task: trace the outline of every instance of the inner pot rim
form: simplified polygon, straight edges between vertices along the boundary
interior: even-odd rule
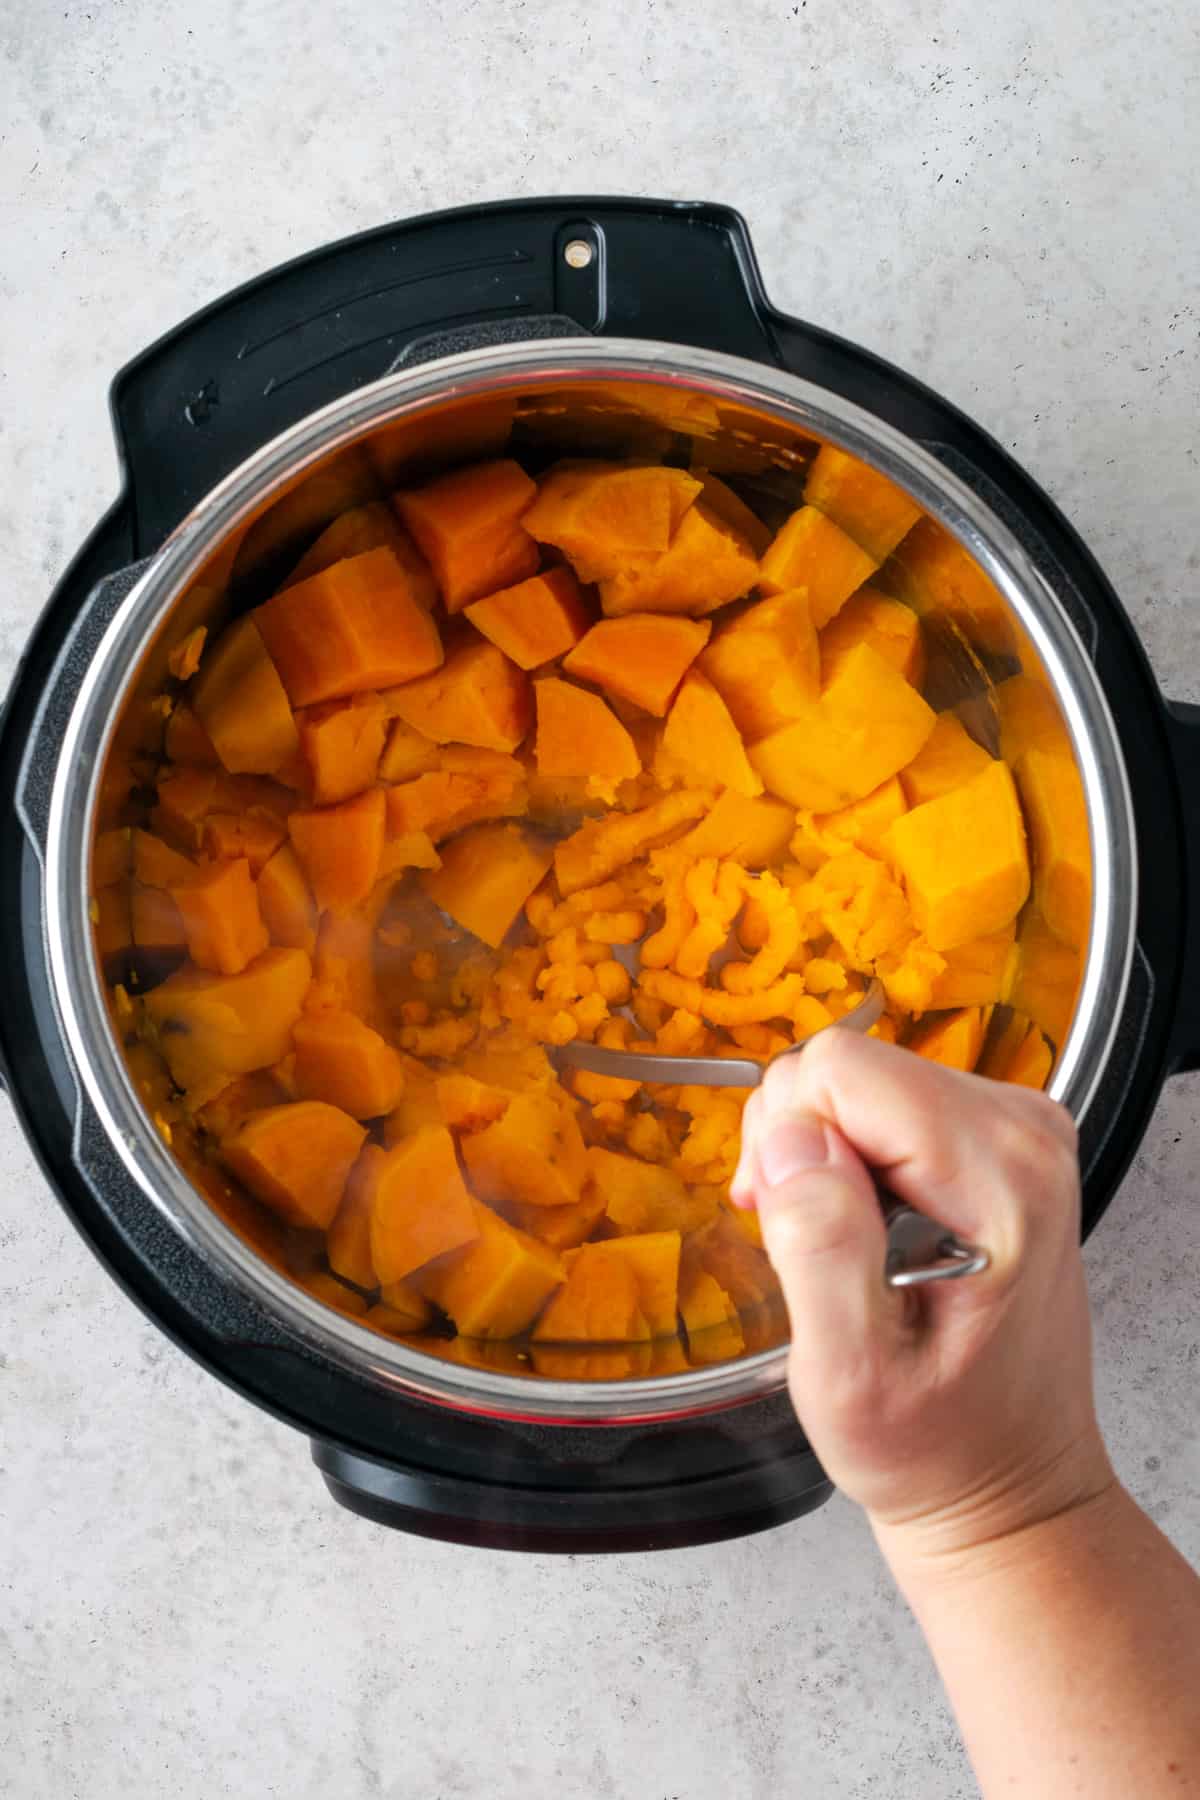
[[[969,488],[920,445],[858,406],[806,380],[738,357],[648,340],[553,339],[467,352],[384,377],[306,417],[256,452],[199,502],[157,552],[109,625],[81,684],[62,743],[51,796],[46,866],[46,929],[53,987],[73,1061],[106,1133],[133,1180],[195,1252],[308,1348],[359,1377],[433,1403],[486,1415],[546,1422],[620,1425],[704,1414],[777,1391],[785,1385],[787,1343],[726,1363],[667,1376],[591,1383],[514,1376],[453,1364],[388,1339],[318,1301],[259,1256],[193,1186],[154,1126],[131,1081],[110,1021],[89,920],[90,852],[100,779],[118,720],[150,636],[223,540],[305,470],[382,425],[504,390],[622,379],[680,386],[727,404],[749,406],[858,455],[899,483],[966,546],[1009,603],[1042,662],[1070,732],[1086,797],[1093,862],[1093,906],[1087,957],[1072,1025],[1048,1088],[1081,1120],[1102,1074],[1121,1013],[1133,953],[1137,877],[1131,795],[1112,717],[1083,645],[1053,591],[1014,535]]]

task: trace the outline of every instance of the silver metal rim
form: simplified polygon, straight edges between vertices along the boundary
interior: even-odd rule
[[[306,468],[383,423],[505,388],[619,378],[675,383],[732,405],[749,405],[874,462],[963,542],[1011,604],[1054,684],[1078,759],[1089,813],[1093,860],[1093,931],[1075,1019],[1050,1089],[1081,1119],[1102,1075],[1121,1012],[1133,949],[1137,879],[1132,807],[1126,771],[1107,703],[1079,637],[1019,541],[966,485],[921,447],[866,411],[802,379],[731,356],[664,343],[583,338],[551,340],[465,353],[390,376],[315,413],[268,444],[216,487],[173,533],[115,615],[81,686],[61,750],[51,801],[46,877],[48,953],[55,993],[75,1067],[104,1128],[132,1178],[190,1247],[297,1339],[359,1377],[458,1410],[546,1421],[619,1424],[712,1412],[783,1387],[787,1345],[704,1370],[634,1381],[587,1383],[516,1377],[445,1363],[382,1337],[318,1302],[261,1259],[208,1205],[164,1144],[134,1090],[109,1021],[96,960],[79,947],[89,943],[88,854],[98,786],[112,730],[148,638],[208,555],[272,494]]]

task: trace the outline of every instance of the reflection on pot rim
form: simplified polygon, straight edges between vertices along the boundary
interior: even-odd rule
[[[1136,872],[1132,810],[1125,770],[1108,707],[1079,639],[1054,594],[1015,537],[958,477],[948,473],[931,453],[865,411],[806,381],[732,357],[648,341],[556,340],[472,352],[391,375],[313,414],[256,453],[199,504],[156,555],[110,624],[80,690],[54,778],[47,860],[47,933],[55,992],[76,1067],[106,1131],[133,1178],[194,1250],[310,1350],[371,1382],[459,1410],[560,1423],[621,1425],[703,1414],[777,1390],[784,1384],[786,1347],[667,1377],[597,1383],[528,1379],[444,1362],[382,1337],[325,1306],[267,1263],[212,1210],[155,1130],[132,1084],[113,1033],[96,960],[78,953],[89,936],[89,853],[101,777],[120,712],[137,679],[148,644],[210,557],[269,502],[337,453],[386,424],[432,416],[454,401],[597,382],[653,383],[755,413],[774,424],[838,445],[881,469],[962,541],[1003,595],[1048,676],[1071,734],[1088,807],[1092,843],[1093,909],[1087,961],[1072,1028],[1058,1058],[1050,1091],[1082,1118],[1104,1069],[1128,980],[1136,912]]]

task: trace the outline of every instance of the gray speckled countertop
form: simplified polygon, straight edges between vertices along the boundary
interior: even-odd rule
[[[665,193],[730,201],[747,213],[773,300],[907,365],[990,427],[1058,498],[1108,566],[1171,696],[1200,701],[1200,235],[1200,43],[1191,9],[1142,0],[1057,8],[1029,0],[971,10],[933,0],[612,6],[494,0],[314,7],[291,0],[211,0],[189,9],[153,0],[6,0],[0,25],[0,675],[5,681],[51,584],[116,489],[104,394],[109,374],[163,330],[234,283],[322,241],[395,217],[476,199],[564,191]],[[224,1391],[138,1316],[69,1228],[0,1104],[0,1789],[15,1800],[120,1800],[161,1794],[351,1800],[605,1800],[948,1799],[975,1791],[931,1667],[855,1510],[845,1503],[760,1539],[656,1557],[561,1561],[467,1552],[388,1535],[326,1502],[299,1438]],[[1170,1086],[1124,1189],[1089,1249],[1104,1416],[1122,1475],[1186,1553],[1200,1559],[1200,1210],[1196,1207],[1200,1088],[1193,1077]]]

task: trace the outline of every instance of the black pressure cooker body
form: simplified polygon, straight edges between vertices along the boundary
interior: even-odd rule
[[[58,1198],[108,1269],[159,1328],[231,1387],[313,1438],[313,1457],[337,1500],[374,1521],[457,1542],[543,1550],[634,1550],[710,1541],[779,1524],[821,1504],[831,1488],[780,1392],[701,1416],[621,1425],[556,1425],[423,1402],[356,1378],[290,1333],[217,1275],[156,1208],[122,1163],[74,1070],[55,1007],[45,945],[45,854],[50,792],[67,717],[96,645],[148,556],[224,476],[299,419],[400,365],[486,344],[564,334],[651,339],[729,353],[794,373],[853,402],[919,442],[978,494],[1020,540],[1078,631],[1102,684],[1120,739],[1135,804],[1140,897],[1133,969],[1101,1085],[1082,1123],[1085,1234],[1099,1221],[1144,1131],[1165,1076],[1200,1060],[1200,948],[1188,930],[1200,840],[1200,709],[1165,705],[1128,619],[1092,556],[1050,500],[989,436],[925,387],[872,354],[769,306],[743,220],[720,206],[581,197],[469,208],[388,226],[315,252],[247,284],[169,333],[116,377],[111,406],[124,479],[120,496],[77,554],[41,617],[13,680],[0,727],[0,865],[6,885],[0,1053],[12,1102]]]

